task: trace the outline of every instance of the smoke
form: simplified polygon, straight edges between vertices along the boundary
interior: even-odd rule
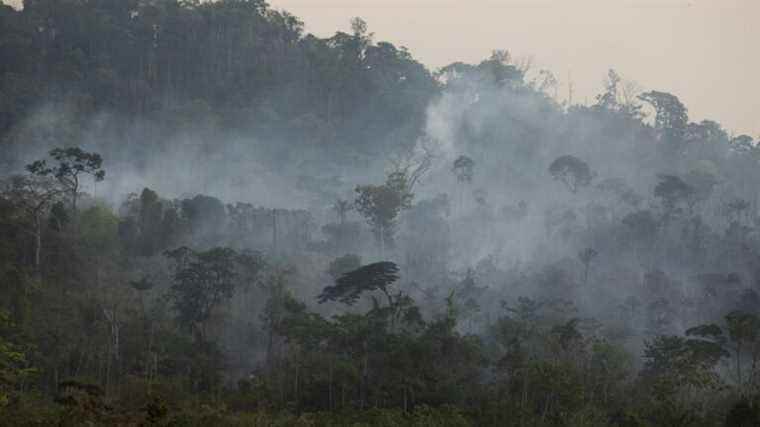
[[[727,141],[693,143],[673,157],[646,119],[605,108],[561,105],[547,94],[512,85],[496,86],[481,79],[470,79],[449,88],[429,104],[425,129],[430,139],[436,142],[434,167],[418,189],[416,200],[430,200],[445,194],[451,206],[445,234],[449,245],[446,267],[457,273],[473,267],[490,290],[491,300],[514,300],[521,295],[542,298],[564,297],[575,302],[583,316],[609,320],[612,325],[621,323],[618,307],[626,296],[643,302],[645,313],[633,323],[639,334],[656,332],[658,319],[668,318],[669,332],[678,332],[706,318],[679,305],[683,302],[702,299],[705,284],[694,277],[714,270],[723,276],[737,270],[744,287],[752,287],[755,273],[740,261],[704,262],[708,253],[724,250],[734,251],[721,235],[729,225],[721,210],[728,193],[751,201],[757,196],[740,184],[747,179],[722,179],[734,161]],[[647,248],[642,250],[637,232],[623,221],[626,216],[644,210],[658,218],[664,208],[653,192],[661,174],[680,175],[705,196],[692,213],[684,213],[684,223],[665,225]],[[587,163],[593,172],[592,184],[574,193],[550,176],[549,165],[562,155],[572,155]],[[475,161],[472,182],[458,182],[452,170],[455,158],[466,155]],[[590,247],[598,254],[590,263],[588,278],[584,280],[584,265],[578,253]],[[416,249],[426,239],[411,227],[404,232],[412,234]],[[736,290],[722,295],[721,307],[732,306]],[[485,265],[502,272],[494,275],[484,274]],[[668,301],[666,310],[656,304],[664,297]],[[674,294],[664,294],[657,286],[670,289]],[[714,179],[720,184],[713,188],[709,182]]]
[[[728,148],[693,144],[676,158],[668,157],[649,125],[619,112],[587,107],[562,105],[546,93],[518,84],[499,85],[465,77],[460,84],[449,86],[430,102],[417,150],[432,154],[431,168],[415,188],[414,206],[402,215],[397,248],[384,255],[402,265],[403,281],[441,290],[454,286],[465,270],[473,269],[489,293],[481,302],[485,311],[501,310],[493,302],[527,296],[542,298],[565,298],[576,302],[584,316],[619,321],[618,304],[627,296],[651,303],[657,296],[650,290],[660,280],[681,289],[677,298],[699,295],[704,285],[693,277],[713,271],[723,274],[738,272],[744,284],[752,283],[754,273],[740,260],[729,260],[725,254],[708,264],[711,255],[736,252],[721,236],[727,225],[720,208],[724,203],[713,190],[700,204],[699,224],[664,230],[649,243],[624,223],[626,216],[646,209],[659,216],[662,206],[652,194],[660,173],[715,177],[719,181],[720,197],[757,197],[746,184],[747,169],[735,168]],[[24,142],[10,145],[4,159],[8,172],[20,172],[28,162],[44,157],[52,147],[74,144],[103,155],[108,178],[100,183],[85,183],[83,190],[107,201],[115,210],[128,195],[149,187],[166,199],[189,198],[197,194],[211,195],[226,203],[245,202],[258,206],[309,210],[317,228],[335,220],[331,208],[337,198],[352,200],[354,186],[381,183],[395,152],[370,159],[328,147],[294,142],[286,135],[263,135],[253,130],[230,131],[200,113],[184,123],[168,125],[159,118],[128,120],[106,110],[90,117],[77,117],[75,108],[53,103],[43,106],[12,130],[12,140]],[[590,185],[573,192],[551,176],[548,168],[557,157],[571,155],[587,163],[594,175]],[[452,170],[454,160],[463,155],[474,161],[472,182],[459,182]],[[670,325],[675,331],[701,320],[698,314],[671,307],[678,312]],[[369,242],[352,246],[367,263],[380,257]],[[590,262],[588,278],[578,254],[589,247],[599,254]],[[354,211],[347,219],[362,226],[361,239],[371,239],[364,220]],[[635,327],[643,331],[661,312],[638,317]],[[690,232],[699,247],[692,252],[681,243]]]
[[[84,182],[82,189],[117,206],[128,194],[138,192],[147,187],[170,199],[208,193],[226,202],[246,202],[258,205],[292,209],[325,207],[339,195],[350,191],[351,186],[368,174],[382,172],[382,165],[378,162],[368,167],[344,168],[330,162],[328,154],[298,147],[284,137],[261,138],[254,132],[223,130],[206,118],[172,129],[157,120],[127,120],[116,114],[104,111],[89,117],[78,117],[68,105],[51,103],[42,106],[11,130],[9,140],[22,142],[8,144],[3,159],[7,173],[23,173],[23,166],[43,157],[54,147],[75,145],[102,155],[108,179],[100,183]]]

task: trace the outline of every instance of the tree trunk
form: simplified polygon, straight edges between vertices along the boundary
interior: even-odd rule
[[[78,186],[79,188],[78,182],[76,182],[73,187],[72,190],[72,215],[76,216],[77,210]]]
[[[42,228],[40,214],[35,215],[35,255],[34,262],[36,272],[39,274],[40,270],[41,256],[41,240]]]
[[[273,229],[272,240],[273,252],[277,252],[278,239],[277,220],[277,216],[276,209],[272,209],[272,223]]]
[[[360,399],[360,409],[364,410],[365,403],[367,399],[368,393],[368,383],[367,379],[368,375],[368,355],[367,344],[366,340],[364,344],[365,350],[363,364],[361,384]]]
[[[294,394],[296,413],[299,413],[300,409],[299,386],[299,364],[298,355],[296,354],[295,372],[294,387]]]
[[[267,363],[267,370],[271,371],[272,366],[273,352],[273,332],[274,328],[273,321],[270,317],[268,326],[267,353],[266,357]]]
[[[381,224],[380,227],[379,237],[380,249],[380,258],[383,259],[385,258],[384,251],[384,235],[385,233],[384,228]]]
[[[333,387],[333,361],[331,356],[329,363],[328,382],[328,406],[330,410],[334,410]]]
[[[736,358],[737,380],[739,386],[741,387],[742,383],[741,376],[741,364],[740,360],[741,346],[740,342],[737,342]]]
[[[757,343],[753,343],[752,347],[752,364],[751,368],[750,381],[749,380],[750,387],[754,388],[756,375],[757,359],[757,348],[756,350]]]

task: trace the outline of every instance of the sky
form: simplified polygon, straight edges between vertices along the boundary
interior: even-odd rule
[[[643,90],[660,90],[675,94],[688,106],[691,120],[698,121],[707,118],[718,121],[733,134],[747,133],[756,138],[760,137],[760,0],[268,0],[274,8],[287,10],[303,20],[307,31],[320,36],[329,36],[337,30],[349,31],[351,18],[358,16],[366,21],[375,38],[409,48],[414,57],[433,69],[455,61],[478,62],[495,49],[508,49],[516,58],[531,58],[535,69],[550,69],[563,84],[559,97],[567,98],[567,82],[572,81],[575,102],[592,102],[601,89],[607,70],[613,68],[625,78],[635,81]]]

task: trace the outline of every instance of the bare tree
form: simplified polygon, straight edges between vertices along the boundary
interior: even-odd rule
[[[53,204],[60,199],[65,190],[54,180],[43,176],[25,176],[17,175],[3,182],[2,195],[1,197],[11,203],[11,205],[18,209],[25,218],[20,222],[22,230],[34,239],[34,266],[38,272],[41,262],[41,253],[44,218]]]
[[[432,166],[435,156],[433,148],[437,142],[431,138],[426,135],[419,140],[417,145],[412,149],[390,159],[390,173],[399,173],[404,174],[407,178],[407,187],[410,192],[414,189],[415,185],[429,172]]]

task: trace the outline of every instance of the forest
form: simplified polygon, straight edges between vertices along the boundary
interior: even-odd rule
[[[457,62],[433,71],[416,60],[408,49],[377,40],[361,18],[351,20],[351,30],[324,39],[305,32],[300,19],[259,0],[24,0],[22,9],[0,4],[0,426],[619,426],[759,426],[760,414],[760,140],[735,133],[713,120],[692,121],[679,97],[663,90],[647,90],[611,69],[594,100],[582,104],[562,94],[557,76],[498,49],[478,63]]]

